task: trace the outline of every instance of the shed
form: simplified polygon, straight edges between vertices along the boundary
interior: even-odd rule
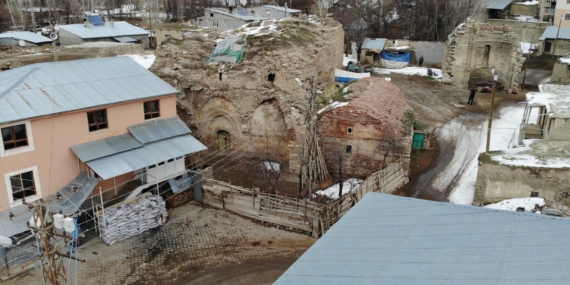
[[[0,33],[0,45],[23,46],[37,46],[49,44],[53,41],[51,39],[36,33],[25,31],[21,32],[12,32]]]
[[[80,44],[84,42],[95,42],[99,41],[116,42],[137,42],[142,44],[144,48],[149,48],[149,32],[141,28],[135,26],[123,21],[116,22],[110,21],[103,22],[99,16],[91,16],[82,24],[60,25],[59,40],[62,45],[71,45]]]
[[[570,52],[570,27],[548,26],[539,39],[542,45],[542,52],[546,54],[563,55]]]
[[[516,212],[417,199],[378,193],[369,193],[351,209],[335,224],[286,271],[274,284],[278,285],[289,284],[378,284],[389,285],[393,284],[422,285],[430,284],[485,285],[496,284],[519,285],[544,284],[557,285],[567,284],[570,279],[570,271],[566,270],[570,245],[567,241],[570,231],[570,219],[523,212]]]
[[[387,40],[386,38],[367,38],[362,42],[360,61],[362,63],[372,63],[375,61],[380,61],[381,59],[380,54],[384,48],[385,44],[386,44]]]
[[[556,63],[554,63],[550,82],[552,83],[561,84],[566,84],[566,85],[570,84],[570,54],[567,54],[567,55],[558,59]]]
[[[236,29],[248,23],[259,21],[267,20],[268,18],[260,16],[256,14],[239,7],[235,9],[231,8],[225,10],[214,8],[208,8],[204,9],[205,15],[194,20],[194,24],[198,26],[205,27],[216,27],[222,31],[224,31]]]
[[[492,3],[487,6],[486,8],[488,11],[488,17],[491,19],[506,19],[506,18],[509,13],[511,9],[512,1],[510,0],[500,0]]]

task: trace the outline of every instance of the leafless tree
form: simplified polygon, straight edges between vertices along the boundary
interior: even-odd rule
[[[388,123],[384,130],[383,136],[380,142],[379,148],[382,150],[383,156],[382,168],[387,167],[387,159],[390,153],[392,153],[393,161],[402,154],[404,149],[401,144],[401,140],[403,136],[402,127],[396,123]]]
[[[333,174],[335,173],[339,175],[337,181],[339,185],[339,197],[341,197],[343,192],[343,185],[344,181],[343,174],[343,170],[347,171],[346,170],[346,163],[348,159],[352,152],[352,146],[348,146],[343,144],[339,138],[335,138],[332,142],[330,141],[326,143],[326,147],[324,153],[325,158],[329,163],[329,171]]]

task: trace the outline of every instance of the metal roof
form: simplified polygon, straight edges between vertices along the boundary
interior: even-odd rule
[[[497,1],[490,4],[485,8],[489,9],[492,9],[503,10],[510,5],[511,5],[511,0],[499,0],[501,1]]]
[[[109,58],[86,59],[71,61],[63,61],[44,63],[39,63],[0,72],[0,124],[88,108],[179,93],[176,89],[128,57],[113,57]]]
[[[299,13],[303,11],[296,9],[288,8],[272,5],[263,5],[263,7],[269,8],[281,11],[287,11],[289,13]]]
[[[517,285],[524,284],[568,284],[570,273],[567,269],[570,249],[570,219],[553,217],[531,213],[513,212],[409,198],[377,193],[369,193],[360,201],[290,267],[274,284],[401,284],[414,285],[439,284],[474,285],[497,284]]]
[[[124,37],[115,37],[114,39],[120,42],[124,43],[137,42],[137,40],[130,37],[122,36]]]
[[[0,38],[13,38],[18,40],[22,40],[34,43],[42,43],[51,42],[53,41],[49,38],[32,32],[24,31],[22,32],[12,32],[0,33]]]
[[[384,47],[387,40],[386,38],[365,38],[362,45],[362,49],[377,50],[382,50]]]
[[[104,180],[120,175],[144,168],[177,157],[201,151],[207,148],[190,134],[176,137],[147,144],[140,148],[134,149],[86,162],[86,164]]]
[[[189,134],[192,132],[185,123],[178,117],[172,117],[174,118],[159,119],[147,121],[146,122],[134,125],[127,127],[132,136],[142,143],[145,144],[152,142],[161,140],[181,135]]]
[[[549,39],[563,39],[567,40],[570,39],[570,27],[566,27],[548,26],[539,39],[541,41],[542,41],[548,38]]]
[[[70,147],[72,151],[76,154],[79,159],[84,162],[107,156],[132,149],[142,147],[143,145],[142,143],[129,134],[124,134],[94,141],[76,145]]]
[[[232,13],[231,15],[230,13],[217,9],[207,8],[203,10],[217,13],[228,16],[240,19],[246,21],[259,21],[268,20],[268,18],[257,16],[248,15],[234,14]]]
[[[89,177],[84,173],[80,173],[75,179],[59,191],[63,194],[59,200],[55,200],[56,196],[55,194],[44,198],[44,200],[54,200],[46,206],[49,206],[51,211],[59,212],[61,209],[64,215],[70,215],[77,211],[77,210],[91,193],[98,183],[97,179],[93,177]],[[1,212],[0,213],[0,236],[10,237],[12,236],[29,230],[27,223],[32,215],[27,206],[28,205],[20,205]],[[77,185],[77,192],[71,192],[74,191],[70,185]],[[9,215],[10,211],[15,215],[11,221]]]
[[[122,36],[145,35],[149,35],[148,31],[130,24],[123,21],[113,22],[113,27],[110,26],[109,23],[101,26],[91,26],[87,27],[83,24],[59,25],[60,29],[65,30],[80,37],[84,39],[102,38],[117,37]]]

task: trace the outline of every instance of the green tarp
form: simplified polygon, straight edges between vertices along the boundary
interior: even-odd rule
[[[208,59],[208,63],[213,62],[220,62],[241,63],[243,59],[243,55],[247,42],[244,38],[237,37],[235,38],[231,38],[225,39],[219,42],[216,47],[210,58]]]

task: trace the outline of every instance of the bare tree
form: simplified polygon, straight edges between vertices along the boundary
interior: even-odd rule
[[[329,171],[334,174],[335,171],[338,176],[337,181],[339,185],[339,197],[341,197],[343,192],[343,187],[344,181],[343,174],[343,170],[346,170],[346,163],[348,159],[352,152],[352,145],[344,145],[339,138],[334,138],[333,142],[327,142],[324,155],[326,159],[329,163]]]
[[[400,142],[403,135],[402,130],[400,125],[394,122],[392,123],[388,123],[384,130],[383,136],[379,146],[383,153],[382,169],[387,167],[387,159],[389,154],[392,153],[393,160],[394,160],[403,153],[404,148],[402,146]]]

